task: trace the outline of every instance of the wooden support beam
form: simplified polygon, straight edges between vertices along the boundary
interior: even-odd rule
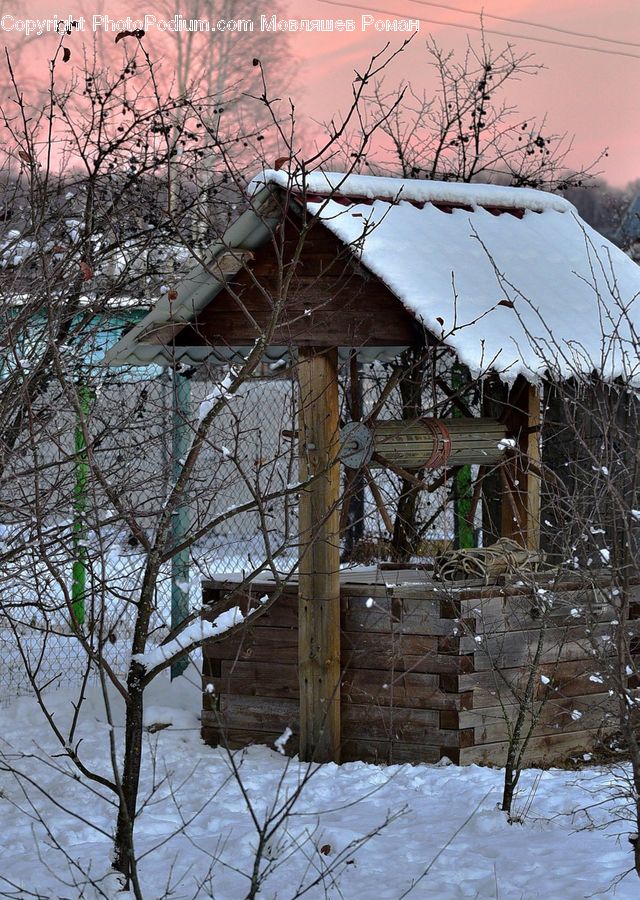
[[[207,268],[214,276],[220,280],[226,280],[237,274],[254,256],[253,252],[239,249],[235,249],[223,253],[219,256],[207,264]]]
[[[510,537],[531,550],[538,550],[540,545],[541,471],[541,460],[539,438],[540,418],[540,395],[537,387],[519,378],[509,394],[509,408],[505,419],[509,432],[517,440],[517,449],[508,463],[507,481],[512,485],[512,498],[503,498],[502,509],[502,536]]]
[[[308,761],[339,761],[340,745],[340,646],[339,522],[340,468],[337,458],[339,447],[339,408],[337,362],[337,350],[300,349],[298,371],[300,394],[299,436],[300,440],[300,481],[315,475],[314,482],[300,493],[299,636],[298,650],[300,694],[300,759]]]
[[[503,510],[506,499],[505,490],[505,481],[502,470],[504,465],[504,460],[498,464],[489,466],[482,484],[482,537],[483,545],[487,546],[496,541],[503,533]],[[508,388],[496,374],[484,380],[482,384],[482,403],[481,412],[483,417],[499,419],[504,422],[508,398]]]
[[[365,477],[370,490],[379,513],[383,520],[386,529],[389,535],[393,535],[393,523],[386,508],[382,495],[368,467],[365,471]]]
[[[540,432],[541,420],[540,390],[535,386],[529,384],[527,396],[527,409],[528,427],[527,432],[522,437],[522,444],[526,443],[525,456],[523,460],[526,480],[526,547],[531,550],[540,550],[541,477],[540,479],[541,466]]]

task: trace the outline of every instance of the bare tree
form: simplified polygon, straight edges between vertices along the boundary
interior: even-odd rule
[[[609,383],[575,374],[570,381],[554,379],[549,394],[551,433],[557,437],[555,460],[562,457],[563,477],[546,480],[548,524],[563,522],[563,531],[550,531],[549,544],[567,566],[575,568],[585,585],[584,603],[579,612],[588,619],[586,642],[593,664],[588,677],[593,689],[605,692],[609,699],[601,713],[603,738],[617,737],[620,749],[630,758],[632,775],[625,787],[634,812],[635,828],[630,838],[634,854],[634,868],[640,876],[640,857],[637,838],[639,827],[640,750],[637,739],[638,627],[638,524],[640,520],[638,490],[638,406],[635,388],[638,348],[632,313],[638,299],[620,297],[617,333],[632,331],[622,356],[622,372],[617,382]],[[610,341],[609,327],[603,323],[603,347]]]
[[[516,81],[535,76],[541,67],[535,62],[533,54],[518,52],[511,44],[499,50],[491,46],[486,35],[482,34],[477,44],[469,43],[461,59],[429,38],[426,50],[434,75],[435,89],[419,92],[408,81],[396,86],[388,86],[388,77],[375,83],[368,97],[367,113],[374,116],[387,113],[372,152],[357,156],[358,167],[374,174],[399,174],[404,177],[463,182],[482,181],[555,190],[563,190],[581,183],[596,168],[598,160],[577,171],[571,166],[572,140],[567,136],[549,131],[545,117],[524,116],[517,105],[508,103],[503,97]],[[398,106],[396,102],[399,92],[404,92],[404,102]],[[354,153],[346,145],[345,154]]]
[[[3,553],[8,585],[32,576],[30,591],[3,604],[34,693],[63,753],[85,783],[116,807],[114,865],[136,897],[142,897],[134,838],[144,740],[144,695],[152,679],[205,643],[240,630],[275,602],[302,550],[285,512],[279,530],[273,527],[275,505],[289,503],[324,471],[312,472],[301,485],[293,470],[295,443],[281,441],[248,459],[245,447],[250,428],[243,419],[243,394],[259,371],[292,289],[295,266],[285,265],[282,229],[272,232],[273,255],[278,262],[277,289],[265,297],[270,312],[249,351],[215,373],[196,414],[185,414],[186,446],[169,473],[166,466],[151,471],[147,461],[153,447],[163,443],[162,426],[152,415],[155,399],[149,386],[138,382],[136,399],[113,392],[118,378],[96,366],[104,343],[105,321],[118,328],[118,297],[123,307],[164,294],[173,299],[182,261],[197,265],[210,278],[220,277],[220,265],[192,240],[194,216],[203,214],[188,180],[205,150],[214,145],[222,163],[215,176],[220,185],[241,185],[246,179],[243,150],[235,138],[222,141],[208,111],[216,97],[164,97],[157,70],[138,36],[129,35],[120,71],[78,70],[75,79],[83,90],[57,90],[56,71],[65,58],[65,38],[51,66],[48,103],[42,110],[29,108],[13,70],[14,100],[2,110],[11,140],[6,156],[7,175],[24,218],[19,229],[6,229],[2,339],[10,362],[2,387],[3,501],[13,517],[11,542]],[[261,597],[201,616],[200,605],[178,624],[165,621],[160,605],[161,587],[171,560],[243,515],[253,515],[258,539],[238,590],[265,571],[275,583],[267,604]],[[110,775],[88,767],[75,735],[86,683],[94,672],[100,677],[109,721],[113,722],[108,691],[115,691],[125,704],[124,746],[119,748],[112,729],[109,738]],[[58,630],[73,640],[85,667],[71,726],[58,725],[47,704],[46,646]],[[280,140],[288,142],[289,156],[296,157],[295,118],[285,128],[259,64],[263,105]],[[136,549],[135,575],[124,585],[107,561],[116,540]],[[177,539],[172,524],[176,512],[207,490],[212,500],[202,500],[188,530]],[[79,598],[68,576],[77,554],[90,574]],[[314,218],[303,212],[291,259],[298,260]],[[127,643],[128,659],[124,674],[112,664],[109,647],[120,639]],[[241,486],[242,502],[221,507],[216,497],[231,483]],[[337,135],[331,133],[316,157],[299,164],[315,166],[330,152]],[[357,82],[345,125],[358,113],[364,84]],[[246,255],[239,253],[234,271],[254,280]],[[377,56],[365,72],[372,77],[385,67],[387,56]],[[203,233],[221,235],[220,219],[211,215]],[[169,361],[174,372],[184,371],[177,354]],[[188,147],[174,163],[180,141]],[[25,301],[14,302],[17,284]],[[71,422],[77,438],[68,441]],[[252,892],[260,886],[256,869]]]

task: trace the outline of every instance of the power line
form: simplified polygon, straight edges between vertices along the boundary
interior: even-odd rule
[[[436,2],[430,2],[430,0],[408,0],[422,6],[427,6],[434,7],[471,15],[480,15],[484,18],[493,19],[511,23],[539,28],[586,39],[593,39],[620,45],[640,48],[640,43],[606,37],[591,33],[586,33],[522,19],[503,16],[489,13],[483,10],[480,14],[476,11]]]
[[[506,33],[495,29],[452,22],[444,22],[420,16],[414,16],[418,21],[430,24],[434,24],[446,27],[454,27],[511,38],[532,41],[591,52],[595,52],[610,55],[626,57],[640,60],[640,55],[620,50],[611,50],[606,48],[592,47],[566,42],[523,34]],[[391,11],[370,6],[361,6],[351,2],[337,2],[337,0],[319,0],[319,2],[336,7],[342,7],[347,6],[365,12],[376,12],[384,15],[397,17],[397,12]]]

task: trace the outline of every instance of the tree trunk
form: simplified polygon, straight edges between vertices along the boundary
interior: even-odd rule
[[[125,734],[125,748],[121,784],[121,789],[114,846],[114,868],[125,877],[125,888],[133,890],[135,896],[141,900],[142,896],[139,889],[134,849],[134,830],[142,754],[143,716],[143,689],[139,686],[143,669],[136,663],[132,663],[128,683],[129,700],[126,711]]]
[[[507,813],[507,817],[511,820],[513,797],[522,769],[525,753],[541,708],[536,712],[534,708],[535,687],[539,676],[539,669],[544,647],[544,641],[548,624],[548,608],[542,614],[534,656],[530,664],[525,691],[519,699],[518,711],[515,723],[509,738],[507,758],[505,765],[504,783],[501,810]],[[525,722],[528,712],[532,720],[525,732]],[[541,702],[541,707],[548,697],[548,691]]]
[[[365,479],[362,471],[350,473],[345,480],[346,501],[349,506],[343,533],[343,549],[340,562],[351,562],[355,551],[364,536],[365,514]],[[350,362],[349,403],[351,421],[360,421],[363,413],[363,393],[357,354],[353,352]]]
[[[418,502],[421,488],[403,478],[394,524],[392,543],[395,561],[407,563],[417,552],[418,533],[417,524]],[[422,395],[423,381],[426,363],[419,365],[415,351],[410,351],[409,357],[406,361],[407,374],[402,377],[398,385],[402,401],[402,419],[416,421],[423,413]],[[418,480],[423,477],[423,469],[415,473]]]
[[[505,770],[501,810],[507,813],[508,818],[511,816],[513,797],[517,781],[517,773],[514,768],[516,751],[515,745],[511,743],[505,767]]]

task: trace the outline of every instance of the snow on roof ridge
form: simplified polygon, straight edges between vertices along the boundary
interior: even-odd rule
[[[524,209],[539,212],[550,210],[558,212],[578,212],[568,200],[551,193],[530,188],[512,187],[491,184],[447,182],[366,175],[349,174],[319,170],[304,174],[282,170],[278,171],[267,169],[256,175],[247,187],[250,197],[267,184],[275,184],[287,189],[299,190],[321,195],[335,193],[342,196],[375,200],[447,203]]]

